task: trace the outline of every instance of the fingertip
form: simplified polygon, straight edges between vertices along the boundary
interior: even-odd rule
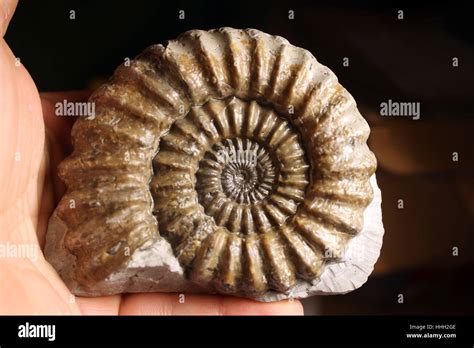
[[[223,300],[224,315],[297,315],[304,315],[303,307],[300,301],[292,299],[275,302],[259,302],[249,299],[229,297],[225,297]]]
[[[87,315],[116,315],[119,313],[119,309],[121,301],[121,295],[112,295],[114,296],[90,297],[77,297],[76,300],[78,306],[82,314]]]
[[[140,294],[130,294],[123,297],[120,307],[120,315],[227,315],[234,316],[257,315],[302,315],[304,314],[301,302],[297,300],[285,300],[277,302],[259,302],[248,299],[228,296],[190,294],[163,293],[144,293]]]
[[[129,294],[123,295],[119,310],[119,315],[174,315],[174,308],[178,302],[178,294],[158,293],[140,293],[138,294]]]

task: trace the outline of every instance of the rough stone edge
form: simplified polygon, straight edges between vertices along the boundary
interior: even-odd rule
[[[134,252],[127,266],[119,271],[112,274],[102,282],[95,284],[93,289],[86,289],[80,286],[74,279],[75,265],[76,259],[64,246],[64,237],[67,231],[67,225],[54,213],[50,219],[46,237],[45,254],[46,259],[53,267],[74,295],[91,297],[112,295],[122,293],[147,292],[204,292],[206,291],[183,277],[184,272],[178,261],[173,254],[171,247],[167,241],[160,237],[155,241],[146,245]]]
[[[144,246],[134,253],[126,268],[109,276],[106,280],[95,285],[93,289],[82,289],[74,279],[75,259],[64,247],[64,238],[67,228],[66,224],[54,212],[50,219],[46,238],[45,255],[47,260],[56,270],[73,294],[81,296],[102,296],[120,293],[153,292],[205,293],[209,292],[184,278],[184,271],[175,257],[169,244],[164,238],[159,238],[154,242]],[[264,302],[277,301],[292,298],[304,298],[315,295],[324,295],[345,294],[358,288],[364,284],[372,272],[379,255],[382,244],[384,231],[381,206],[382,197],[374,174],[370,179],[374,192],[374,198],[364,212],[364,229],[349,242],[344,259],[340,262],[327,265],[321,277],[312,283],[301,281],[287,293],[280,293],[270,291],[253,299]]]

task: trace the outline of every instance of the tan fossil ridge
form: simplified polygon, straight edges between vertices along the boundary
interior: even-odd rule
[[[268,291],[286,292],[300,280],[314,281],[320,276],[326,263],[340,259],[349,240],[362,230],[363,212],[372,199],[372,188],[369,181],[376,168],[376,159],[365,143],[371,129],[358,111],[354,99],[338,82],[336,76],[305,50],[291,45],[287,40],[252,29],[242,30],[223,28],[209,31],[191,30],[166,45],[152,45],[131,62],[118,68],[110,81],[95,92],[89,100],[95,103],[96,117],[78,119],[72,130],[74,153],[60,164],[59,174],[68,189],[55,212],[68,228],[63,244],[76,259],[75,280],[86,289],[126,266],[133,252],[160,238],[166,238],[190,281],[212,291],[255,297]],[[228,164],[216,155],[219,150],[230,152],[249,150],[256,155],[254,164],[243,158]],[[69,207],[72,199],[76,208]]]

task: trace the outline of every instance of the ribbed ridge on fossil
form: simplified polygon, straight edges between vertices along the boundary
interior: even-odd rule
[[[152,45],[129,64],[117,68],[112,80],[94,93],[90,100],[96,104],[96,118],[77,120],[72,132],[74,153],[60,165],[60,174],[68,189],[56,212],[69,228],[64,243],[77,258],[77,278],[79,282],[99,281],[125,265],[134,251],[161,235],[169,241],[181,264],[193,281],[220,292],[241,294],[260,293],[269,290],[286,291],[300,279],[314,280],[321,274],[326,260],[341,258],[348,240],[362,229],[362,213],[373,197],[369,179],[376,167],[375,157],[366,145],[369,127],[358,111],[354,100],[338,82],[334,74],[303,49],[292,46],[285,39],[250,29],[242,30],[225,28],[211,31],[190,31],[164,46]]]

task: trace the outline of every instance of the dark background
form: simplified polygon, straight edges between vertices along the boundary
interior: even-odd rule
[[[321,297],[304,300],[307,314],[473,314],[474,238],[474,92],[474,43],[471,10],[460,2],[429,2],[331,1],[321,2],[299,1],[244,2],[240,1],[101,1],[83,0],[79,1],[23,0],[19,5],[6,36],[7,42],[29,71],[41,91],[49,91],[94,88],[104,81],[126,57],[132,58],[150,44],[163,43],[189,29],[207,29],[229,26],[240,28],[252,27],[272,34],[284,36],[292,43],[310,50],[321,63],[330,67],[354,97],[372,129],[369,145],[379,159],[377,175],[383,198],[383,217],[386,231],[381,256],[369,281],[362,288],[344,296]],[[416,121],[406,117],[380,117],[380,103],[388,100],[421,103],[421,119]],[[185,10],[185,20],[178,19],[178,10]],[[295,20],[288,19],[288,10],[295,10]],[[459,67],[452,67],[452,57],[459,58]],[[404,10],[404,20],[397,19],[398,10]],[[397,303],[398,294],[404,294],[404,304]],[[452,152],[458,152],[459,161],[453,163]],[[343,57],[349,57],[349,67],[343,67]],[[398,199],[403,199],[404,209],[398,209]],[[453,247],[459,248],[459,256],[453,256]],[[70,10],[74,10],[76,19],[69,19]]]

